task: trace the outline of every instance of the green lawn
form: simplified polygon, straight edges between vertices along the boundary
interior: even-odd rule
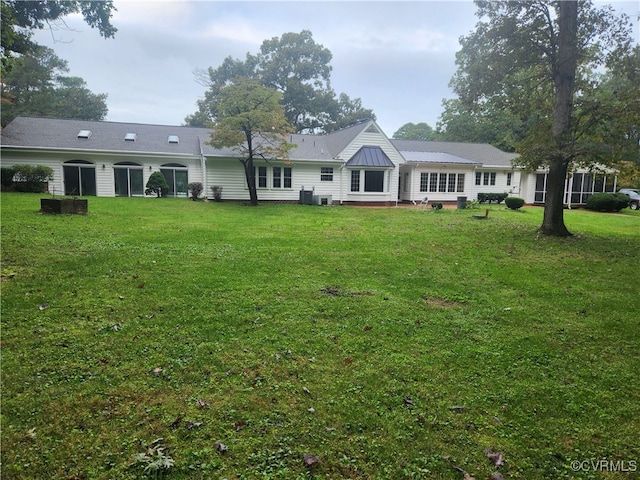
[[[499,470],[507,479],[637,478],[638,472],[594,471],[589,461],[611,460],[614,467],[640,470],[640,327],[640,214],[626,210],[618,215],[566,210],[566,224],[575,237],[562,239],[538,236],[543,210],[527,206],[520,213],[492,204],[488,221],[470,218],[481,211],[392,208],[378,209],[265,204],[255,208],[232,203],[207,203],[176,199],[90,198],[88,216],[39,216],[39,195],[2,193],[2,479],[202,479],[235,478],[462,479],[456,465],[482,480]],[[505,465],[497,468],[485,457],[485,447],[504,454]],[[320,463],[310,468],[304,465],[304,454],[316,455]],[[170,468],[156,471],[154,460],[174,461]],[[572,470],[572,461],[583,462],[579,471]]]

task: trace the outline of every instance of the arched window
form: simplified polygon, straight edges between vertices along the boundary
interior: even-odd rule
[[[121,162],[114,164],[114,174],[115,192],[116,196],[143,196],[144,192],[143,169],[142,165],[132,162]]]
[[[63,163],[63,171],[64,191],[65,195],[84,196],[96,196],[96,180],[95,165],[89,161],[81,160],[71,160]]]
[[[163,192],[163,196],[184,197],[188,197],[188,170],[186,166],[178,163],[168,163],[161,166],[160,171],[164,176],[169,186],[169,190],[167,192]]]

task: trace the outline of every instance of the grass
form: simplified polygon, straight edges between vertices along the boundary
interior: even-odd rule
[[[632,478],[635,472],[572,470],[572,461],[606,460],[628,469],[640,463],[640,390],[638,386],[640,331],[638,327],[640,214],[628,211],[618,215],[566,210],[566,223],[575,236],[564,240],[536,235],[543,211],[529,206],[518,213],[493,204],[488,220],[473,220],[469,211],[404,208],[377,209],[266,204],[253,209],[239,204],[166,199],[90,198],[88,216],[38,216],[39,195],[2,193],[2,479],[209,479],[213,478],[460,479],[459,466],[480,480],[499,470],[509,479]],[[506,463],[498,469],[485,458],[485,447],[503,453]],[[302,461],[306,453],[318,456],[319,464],[308,468]]]

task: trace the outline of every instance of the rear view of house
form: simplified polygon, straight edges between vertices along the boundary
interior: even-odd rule
[[[432,201],[455,202],[460,198],[474,200],[482,193],[506,193],[524,198],[527,203],[544,203],[546,191],[546,171],[529,173],[517,166],[517,154],[507,153],[487,144],[389,139],[374,121],[369,120],[329,134],[291,134],[287,140],[295,145],[288,159],[254,159],[256,184],[260,201],[299,202],[304,191],[328,204],[375,205],[395,205],[399,202],[416,203],[427,197]],[[233,149],[216,149],[208,144],[211,131],[205,128],[26,117],[16,117],[2,132],[2,166],[25,164],[50,166],[55,174],[48,191],[53,194],[79,196],[144,196],[146,183],[153,172],[162,172],[170,187],[164,196],[188,197],[188,183],[202,182],[204,197],[213,198],[212,186],[222,187],[224,200],[249,200],[249,195],[243,167],[238,160],[238,155]],[[615,176],[578,171],[567,179],[565,201],[567,205],[581,205],[596,191],[615,191]]]

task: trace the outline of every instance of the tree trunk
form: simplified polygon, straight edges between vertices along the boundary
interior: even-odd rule
[[[547,180],[547,188],[545,202],[543,222],[540,228],[540,232],[546,235],[563,237],[571,235],[564,223],[564,194],[568,165],[561,157],[553,159],[550,164]]]
[[[557,54],[553,67],[553,71],[555,90],[552,131],[556,152],[551,159],[547,184],[547,191],[543,222],[540,230],[544,235],[567,236],[571,235],[564,223],[564,191],[568,167],[571,157],[572,138],[571,131],[571,122],[578,50],[577,43],[577,29],[578,7],[577,0],[568,0],[559,2],[558,31],[558,45]]]
[[[248,159],[244,160],[240,160],[243,165],[245,171],[245,175],[249,192],[250,198],[250,206],[257,206],[258,202],[257,191],[255,177],[255,172],[253,164],[253,158],[249,157]]]

